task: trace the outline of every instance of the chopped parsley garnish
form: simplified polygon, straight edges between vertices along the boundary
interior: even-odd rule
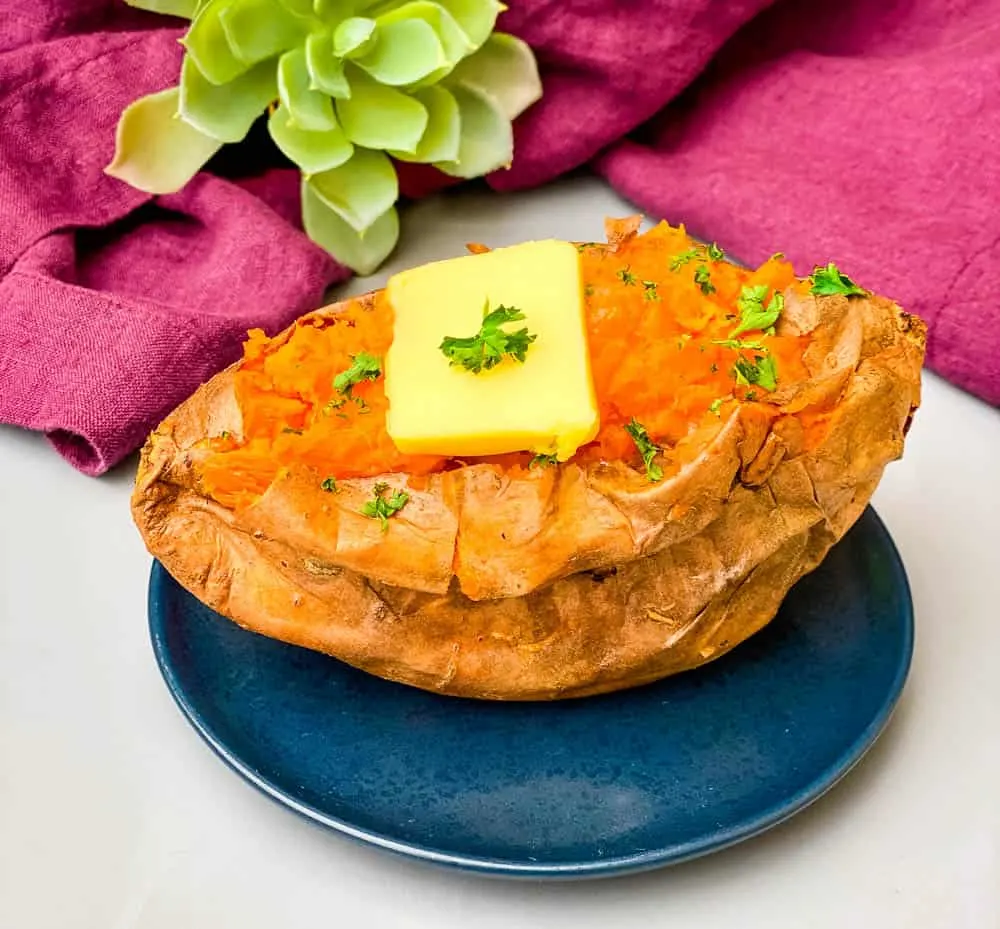
[[[625,429],[632,439],[641,455],[645,466],[648,479],[652,482],[660,481],[663,476],[662,467],[654,462],[656,454],[661,450],[661,446],[653,442],[649,435],[645,426],[640,423],[633,417],[629,423],[625,425]]]
[[[327,492],[334,493],[338,493],[338,488],[336,479],[330,475],[321,482],[321,489]]]
[[[591,284],[586,284],[583,291],[585,297],[591,297],[594,293],[594,286]]]
[[[846,296],[867,296],[868,292],[854,283],[848,276],[843,274],[832,261],[825,267],[816,267],[809,279],[811,284],[811,292],[816,295],[823,296],[842,294]]]
[[[721,407],[724,401],[724,398],[718,398],[713,400],[709,407],[709,411],[717,416],[721,415],[720,413]]]
[[[293,428],[294,427],[284,426],[281,431],[284,434],[294,434],[301,435],[304,430]]]
[[[524,363],[529,345],[538,337],[524,328],[511,332],[500,328],[505,324],[525,319],[524,313],[514,307],[499,306],[490,312],[488,299],[484,307],[482,324],[478,333],[470,337],[445,337],[438,348],[449,360],[450,366],[460,366],[475,374],[491,369],[497,365],[507,356]]]
[[[737,305],[740,312],[740,323],[730,334],[730,338],[734,338],[743,332],[755,330],[767,330],[774,326],[784,306],[784,295],[778,292],[774,293],[766,307],[763,302],[769,289],[767,285],[744,286],[737,301]]]
[[[409,496],[405,491],[394,490],[389,498],[384,495],[389,489],[389,485],[383,482],[375,483],[373,491],[373,499],[365,503],[360,512],[366,517],[380,520],[383,533],[388,530],[388,520],[405,506],[409,500]]]
[[[725,259],[725,252],[714,242],[709,245],[698,245],[677,254],[672,257],[669,264],[670,270],[675,272],[685,265],[696,259],[705,257],[712,262],[718,262]]]
[[[649,281],[645,280],[641,282],[644,289],[644,298],[648,301],[657,301],[660,299],[658,293],[656,281]]]
[[[735,362],[734,369],[737,383],[746,386],[758,386],[768,391],[776,390],[777,383],[777,373],[775,361],[772,356],[768,355],[763,356],[757,355],[752,361],[742,356]]]
[[[536,466],[543,467],[557,464],[557,458],[555,454],[536,454],[529,463],[529,469]]]
[[[721,340],[713,340],[713,344],[739,351],[749,350],[754,351],[765,351],[764,345],[757,341],[746,341],[732,338]]]
[[[226,439],[230,438],[231,434],[228,430],[223,430],[220,434],[220,438],[225,439]]]
[[[334,388],[342,394],[350,396],[352,388],[363,381],[374,381],[382,374],[381,359],[365,352],[361,352],[352,357],[352,366],[334,377]]]
[[[708,266],[704,264],[700,264],[695,270],[694,279],[695,283],[698,284],[703,294],[707,296],[716,291],[715,286],[711,283]]]
[[[688,263],[698,257],[699,253],[699,248],[695,247],[679,253],[671,258],[669,267],[671,271],[675,272]]]
[[[598,243],[588,242],[582,242],[576,244],[577,251],[582,253],[585,249],[597,246]]]
[[[636,285],[636,279],[630,270],[630,266],[626,266],[625,268],[621,269],[617,273],[617,277],[626,285]]]

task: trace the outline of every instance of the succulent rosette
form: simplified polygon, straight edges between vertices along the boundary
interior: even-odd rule
[[[107,173],[149,193],[171,193],[183,187],[224,144],[241,141],[264,111],[273,143],[302,171],[302,219],[308,237],[358,273],[371,273],[393,249],[399,235],[398,182],[394,161],[428,164],[455,178],[473,178],[509,165],[513,156],[512,121],[542,95],[534,54],[521,39],[493,30],[503,4],[493,0],[129,0],[130,5],[192,20],[181,42],[185,50],[178,85],[136,100],[123,111],[116,132],[116,153]]]

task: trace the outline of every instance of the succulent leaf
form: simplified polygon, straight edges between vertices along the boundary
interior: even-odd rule
[[[313,0],[313,13],[324,22],[338,22],[343,19],[354,14],[355,9],[362,5],[352,0]]]
[[[128,183],[137,189],[154,194],[172,193],[181,189],[216,152],[224,143],[202,133],[178,117],[179,89],[175,87],[140,98],[128,106],[121,115],[116,130],[116,147],[114,159],[105,169],[105,173]]]
[[[284,53],[278,61],[277,74],[278,95],[283,106],[287,108],[289,117],[293,124],[303,129],[322,131],[335,128],[337,123],[331,98],[320,91],[312,89],[305,51],[302,46]]]
[[[428,112],[418,100],[398,90],[378,83],[354,67],[347,72],[352,94],[348,100],[337,100],[337,114],[348,138],[356,144],[374,149],[414,152],[428,124]]]
[[[464,84],[489,95],[496,100],[507,119],[513,120],[542,96],[542,88],[536,61],[530,47],[520,39],[504,33],[493,33],[478,50],[457,65],[450,76],[448,81]]]
[[[411,84],[424,78],[447,63],[442,43],[429,23],[420,19],[408,19],[380,25],[374,47],[364,56],[357,58],[356,63],[380,83],[392,86],[401,86]]]
[[[358,232],[364,232],[388,209],[393,205],[398,197],[398,182],[395,170],[390,160],[383,152],[360,148],[356,148],[352,157],[339,167],[309,177],[310,188],[325,204]]]
[[[178,111],[182,119],[201,132],[222,142],[237,142],[243,139],[255,121],[269,104],[278,97],[274,61],[262,62],[223,86],[212,84],[200,71],[192,58],[185,56],[181,70]]]
[[[496,0],[437,0],[438,4],[448,12],[468,37],[473,46],[477,48],[484,43],[494,28],[497,17],[504,7]]]
[[[424,163],[455,160],[458,156],[461,127],[459,108],[454,96],[441,86],[432,86],[413,92],[413,96],[425,107],[429,116],[427,126],[415,152],[409,153],[396,150],[389,150],[391,155],[401,161]]]
[[[354,148],[339,126],[325,131],[310,131],[290,125],[287,110],[283,107],[277,107],[271,113],[268,120],[268,128],[271,136],[278,148],[307,175],[317,174],[338,167],[351,158]]]
[[[211,0],[201,7],[181,42],[187,52],[194,60],[202,74],[213,84],[225,84],[249,69],[249,64],[239,59],[230,46],[220,18],[222,12],[236,0]]]
[[[462,58],[472,52],[475,47],[468,37],[448,11],[439,4],[428,0],[413,0],[383,13],[376,19],[380,28],[396,22],[412,20],[422,20],[432,27],[440,40],[445,55],[445,64],[414,84],[416,86],[427,86],[436,83],[449,73]]]
[[[313,0],[277,0],[287,11],[305,19],[312,19],[314,14]]]
[[[360,17],[347,18],[337,26],[333,33],[334,53],[337,57],[349,59],[362,56],[372,49],[377,41],[375,20]]]
[[[229,45],[236,57],[249,64],[255,64],[301,44],[307,33],[307,25],[300,19],[272,0],[235,0],[220,12],[219,19]]]
[[[436,162],[436,166],[445,173],[459,178],[471,178],[480,176],[509,165],[513,156],[513,139],[511,123],[504,115],[495,99],[474,88],[459,84],[448,88],[455,98],[459,108],[461,123],[461,133],[457,158],[451,161]]]
[[[303,226],[308,236],[343,264],[360,274],[371,274],[395,248],[399,233],[399,221],[396,209],[392,206],[383,212],[362,235],[347,223],[314,192],[311,180],[303,178],[301,190]]]
[[[350,87],[345,77],[343,61],[334,55],[332,34],[328,31],[311,33],[306,40],[305,47],[306,61],[310,79],[310,88],[324,92],[335,98],[344,99],[350,97]]]

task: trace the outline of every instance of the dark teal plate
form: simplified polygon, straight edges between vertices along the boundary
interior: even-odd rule
[[[369,676],[330,658],[245,631],[202,605],[154,563],[149,598],[152,643],[166,683],[186,717],[225,762],[266,794],[312,820],[388,850],[478,872],[541,878],[615,875],[675,863],[748,839],[789,817],[828,790],[859,760],[887,723],[908,672],[913,640],[912,608],[905,573],[888,533],[870,509],[814,573],[799,581],[773,623],[730,654],[701,669],[619,694],[552,703],[500,704],[436,696]]]

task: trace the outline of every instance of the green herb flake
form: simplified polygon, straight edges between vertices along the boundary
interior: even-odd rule
[[[696,268],[694,276],[694,282],[698,284],[703,294],[707,296],[715,292],[717,288],[711,283],[708,265],[702,264]]]
[[[817,266],[810,277],[811,293],[820,296],[826,296],[840,294],[847,296],[867,296],[868,292],[854,283],[850,278],[839,270],[832,261],[825,267]]]
[[[529,463],[529,469],[535,467],[545,467],[557,464],[557,458],[555,454],[536,454]]]
[[[713,400],[709,407],[709,411],[717,416],[721,416],[721,407],[724,402],[724,398],[718,398]]]
[[[364,381],[375,381],[382,373],[381,359],[365,352],[352,356],[352,366],[335,376],[333,384],[335,389],[346,396],[350,396],[353,387]]]
[[[220,438],[223,439],[229,439],[231,435],[231,433],[227,430],[223,430],[220,434]]]
[[[671,271],[676,272],[684,266],[699,256],[701,251],[699,247],[695,247],[673,256],[670,261],[669,266]]]
[[[660,301],[657,282],[645,280],[641,282],[644,289],[644,298],[648,301]]]
[[[710,260],[714,262],[719,262],[724,260],[725,254],[723,250],[714,242],[708,246],[707,253]]]
[[[744,286],[737,301],[737,306],[740,312],[740,322],[730,334],[731,340],[743,332],[756,330],[765,331],[773,327],[784,307],[784,296],[779,292],[774,293],[765,308],[764,301],[769,288],[764,284],[754,286]]]
[[[405,506],[409,499],[409,494],[403,491],[395,490],[387,498],[385,494],[389,489],[389,485],[383,482],[378,482],[373,489],[373,499],[366,502],[360,510],[361,514],[366,517],[379,520],[383,532],[388,531],[388,520]]]
[[[663,471],[661,466],[655,463],[655,455],[663,449],[651,439],[645,426],[640,423],[633,417],[629,423],[625,425],[625,429],[632,439],[642,457],[648,479],[652,482],[660,481],[663,476]]]
[[[585,297],[593,296],[594,292],[594,286],[591,284],[585,284],[583,291]]]
[[[475,374],[492,369],[507,356],[523,364],[529,346],[538,338],[524,327],[512,333],[501,328],[505,324],[525,319],[524,313],[514,307],[499,306],[490,312],[488,299],[484,306],[483,321],[478,333],[470,337],[445,337],[438,348],[448,358],[450,366],[460,366]]]
[[[636,284],[636,277],[631,273],[630,266],[626,266],[625,268],[621,269],[616,273],[618,278],[627,286],[632,286]]]
[[[734,372],[737,383],[744,386],[758,386],[768,391],[776,390],[777,383],[777,371],[775,362],[772,356],[758,356],[752,361],[742,356],[735,361]]]
[[[750,351],[765,351],[764,345],[757,341],[746,341],[732,338],[721,340],[713,340],[713,344],[739,351],[749,350]]]
[[[337,493],[338,491],[337,481],[334,477],[330,476],[321,481],[321,489],[330,493]]]
[[[281,432],[284,434],[293,434],[300,435],[304,432],[302,429],[298,429],[286,426],[282,428]]]

